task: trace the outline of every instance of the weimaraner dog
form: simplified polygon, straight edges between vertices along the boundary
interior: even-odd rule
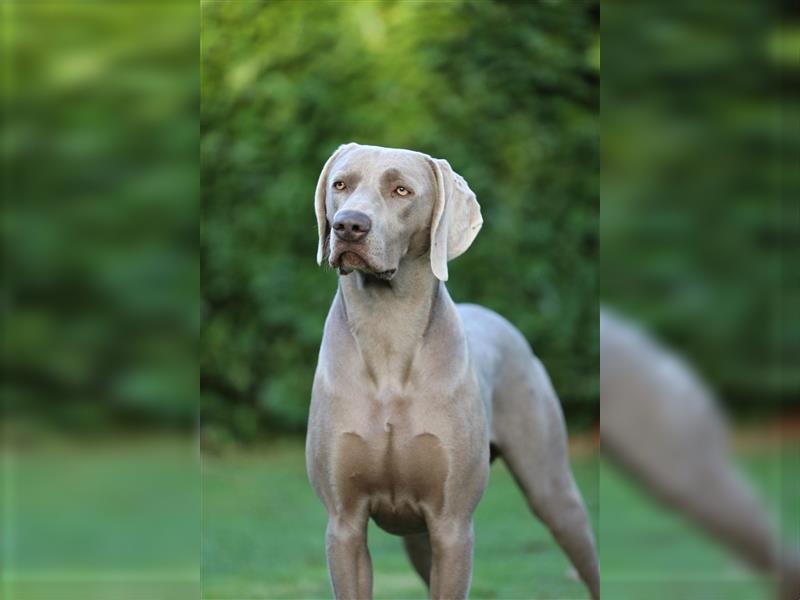
[[[308,477],[329,514],[326,543],[332,587],[337,599],[364,599],[372,597],[372,570],[367,544],[367,526],[370,516],[382,529],[402,537],[411,562],[428,587],[431,598],[453,600],[467,597],[471,580],[473,545],[473,514],[487,484],[491,454],[502,456],[530,505],[568,555],[594,599],[599,597],[599,569],[591,527],[569,466],[566,431],[560,404],[545,370],[520,333],[499,315],[477,305],[455,305],[445,286],[449,261],[467,251],[483,223],[475,194],[447,162],[419,152],[353,144],[342,145],[325,163],[316,188],[315,205],[319,233],[318,262],[326,261],[340,272],[338,289],[326,321],[312,393],[306,451]]]

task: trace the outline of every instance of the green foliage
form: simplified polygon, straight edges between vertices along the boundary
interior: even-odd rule
[[[0,240],[3,251],[2,290],[0,297],[1,363],[3,418],[40,421],[57,427],[97,431],[113,423],[133,427],[145,422],[187,427],[196,421],[198,366],[196,351],[199,320],[197,251],[198,133],[196,114],[199,74],[196,51],[197,23],[193,7],[185,3],[17,2],[3,2],[3,84],[0,89],[3,108],[0,147],[3,211]]]
[[[606,61],[614,66],[603,80],[603,144],[601,297],[623,313],[644,323],[694,365],[736,412],[766,414],[798,406],[800,335],[798,269],[800,253],[797,203],[800,107],[796,88],[778,89],[775,77],[798,79],[798,62],[788,57],[800,38],[796,23],[776,25],[774,7],[768,3],[739,3],[722,12],[710,3],[689,3],[654,20],[651,3],[611,3],[604,15]]]
[[[502,313],[523,331],[549,370],[569,416],[592,422],[597,412],[597,357],[598,79],[596,68],[597,2],[496,3],[463,1],[457,2],[335,2],[207,3],[202,14],[202,115],[201,146],[203,213],[201,236],[203,298],[201,362],[204,420],[248,438],[263,426],[298,431],[304,428],[313,372],[326,313],[336,286],[336,276],[315,264],[316,228],[312,205],[314,187],[323,162],[338,145],[349,141],[419,150],[446,159],[467,180],[481,202],[485,225],[470,251],[452,264],[449,288],[456,301],[478,302]]]

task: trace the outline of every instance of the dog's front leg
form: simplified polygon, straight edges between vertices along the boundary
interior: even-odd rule
[[[372,566],[367,544],[367,519],[362,517],[354,518],[330,515],[326,535],[326,546],[329,571],[336,600],[368,600],[372,598]]]
[[[447,519],[434,525],[430,530],[432,557],[430,596],[433,600],[461,600],[467,598],[471,580],[474,537],[472,519],[455,520]]]

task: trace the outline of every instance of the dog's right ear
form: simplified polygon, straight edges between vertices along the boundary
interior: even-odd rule
[[[327,257],[329,250],[330,225],[327,219],[326,199],[327,195],[327,181],[330,169],[336,159],[342,155],[344,151],[356,146],[358,144],[352,143],[340,145],[337,149],[329,158],[324,165],[316,187],[315,198],[315,209],[317,221],[319,238],[318,242],[317,259],[318,265],[322,265],[322,263]]]

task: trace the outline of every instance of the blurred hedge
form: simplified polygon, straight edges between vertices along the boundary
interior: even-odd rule
[[[134,427],[157,424],[187,428],[195,424],[197,408],[197,342],[199,314],[197,251],[199,140],[197,117],[199,72],[196,45],[198,35],[197,10],[186,2],[122,3],[9,1],[2,4],[3,48],[0,125],[0,185],[2,189],[0,321],[0,420],[100,432],[112,424]]]
[[[598,77],[598,3],[574,1],[526,3],[461,1],[442,3],[390,2],[233,2],[202,5],[201,153],[203,212],[201,234],[203,307],[201,362],[204,424],[249,440],[265,429],[301,431],[304,426],[323,322],[336,286],[336,276],[315,264],[316,231],[312,205],[314,187],[323,162],[336,146],[348,141],[416,149],[447,159],[468,181],[482,203],[485,225],[470,251],[452,264],[449,288],[455,300],[475,301],[497,310],[521,328],[547,366],[572,422],[590,423],[597,415]]]
[[[644,325],[681,354],[703,375],[734,414],[764,416],[800,407],[800,318],[800,224],[799,199],[800,113],[800,61],[800,9],[783,14],[775,3],[733,2],[722,11],[715,3],[687,3],[666,12],[654,10],[654,3],[610,3],[604,14],[605,63],[612,65],[603,78],[602,209],[601,298]]]

